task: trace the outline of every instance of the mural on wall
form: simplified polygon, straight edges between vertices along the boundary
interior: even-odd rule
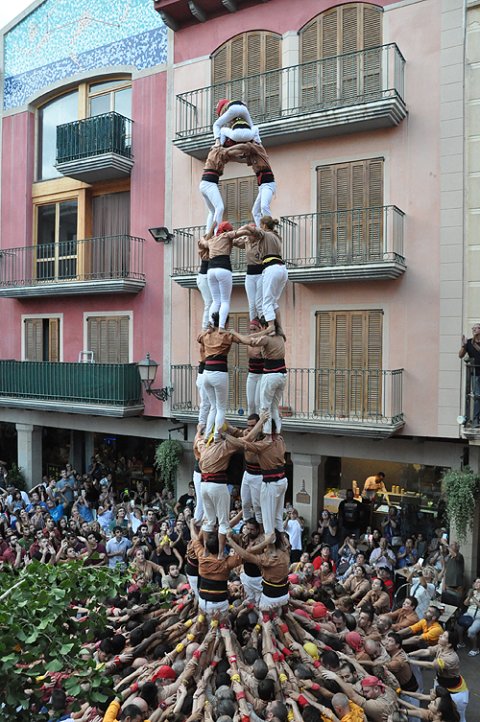
[[[152,0],[110,0],[106,3],[95,0],[47,0],[4,35],[4,109],[8,110],[25,104],[29,98],[49,86],[73,75],[93,69],[118,65],[130,65],[141,71],[167,61],[167,30],[154,8]]]

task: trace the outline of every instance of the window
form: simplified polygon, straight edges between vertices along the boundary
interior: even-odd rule
[[[126,316],[109,316],[87,317],[87,350],[92,351],[95,363],[124,364],[129,363],[130,357],[130,318],[127,314]]]
[[[247,346],[243,344],[239,344],[233,343],[228,356],[228,366],[230,370],[229,379],[229,398],[228,407],[234,410],[242,409],[247,409],[246,390],[246,385],[248,366],[248,361]],[[243,335],[249,335],[249,314],[240,312],[242,313],[229,313],[229,329],[237,332]],[[234,368],[242,369],[242,372],[234,372]]]
[[[130,119],[131,119],[131,86],[127,80],[115,80],[104,82],[96,83],[89,85],[89,117],[114,111]]]
[[[219,187],[224,203],[225,208],[223,219],[238,227],[252,221],[252,208],[258,192],[258,186],[256,178],[253,174],[248,177],[224,180],[219,182]],[[245,250],[233,247],[231,255],[231,261],[234,269],[243,269],[245,266]]]
[[[24,357],[26,361],[49,362],[58,362],[60,359],[60,342],[59,340],[60,318],[24,318]]]
[[[233,225],[242,225],[252,221],[252,208],[258,192],[258,185],[256,177],[254,174],[250,176],[219,181],[219,187],[224,203],[225,208],[224,213],[224,219],[229,221]]]
[[[38,144],[36,176],[38,181],[64,177],[57,170],[55,166],[57,153],[57,126],[69,123],[82,119],[114,111],[127,118],[131,119],[131,83],[129,79],[117,79],[94,83],[81,83],[78,88],[53,99],[38,109]],[[123,142],[127,148],[131,148],[130,124],[125,123]]]
[[[37,224],[36,233],[36,274],[37,280],[71,279],[77,277],[77,198],[50,204],[38,205],[36,211]]]
[[[254,122],[260,122],[262,118],[280,113],[280,73],[272,72],[281,68],[281,37],[268,32],[256,31],[239,35],[222,45],[212,56],[212,82],[214,86],[214,107],[220,98],[240,99],[247,104]]]
[[[338,265],[380,260],[383,256],[383,188],[384,161],[380,158],[317,167],[318,254],[321,262],[334,265]]]
[[[381,89],[382,33],[382,8],[364,3],[355,3],[338,6],[321,14],[308,23],[300,32],[300,62],[310,64],[302,67],[301,74],[301,83],[302,105],[332,104],[339,101],[350,102],[355,98],[366,99],[379,93]],[[367,53],[358,53],[358,51],[375,48]],[[324,59],[322,63],[313,62]]]
[[[38,159],[37,176],[38,180],[52,179],[62,176],[55,167],[56,157],[56,129],[58,125],[74,121],[78,119],[78,107],[79,103],[77,90],[56,98],[45,105],[38,111],[38,149],[39,147]]]
[[[343,417],[380,416],[382,406],[382,335],[383,313],[380,309],[369,311],[324,311],[316,313],[316,366],[317,372],[316,407],[319,413]]]

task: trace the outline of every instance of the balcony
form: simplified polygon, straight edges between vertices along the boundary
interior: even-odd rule
[[[205,158],[213,141],[212,128],[216,103],[221,98],[241,98],[248,106],[254,121],[259,127],[264,146],[270,146],[299,141],[311,140],[329,136],[396,126],[405,118],[407,113],[404,97],[404,58],[395,43],[279,69],[225,83],[194,90],[177,95],[175,145],[181,150],[197,158]]]
[[[404,213],[395,206],[376,207],[281,217],[280,234],[283,239],[283,251],[289,274],[289,279],[294,282],[309,283],[338,281],[385,280],[397,278],[405,272],[406,268],[403,247],[403,233]],[[205,227],[198,226],[175,230],[172,277],[183,287],[195,287],[195,280],[198,267],[197,240],[205,233]],[[243,284],[245,264],[243,252],[235,248],[232,253],[232,264],[234,284]]]
[[[404,416],[402,410],[402,391],[403,369],[387,370],[313,369],[289,369],[281,408],[282,426],[285,430],[317,433],[340,436],[351,435],[373,438],[388,438],[404,426]],[[193,422],[197,419],[199,402],[196,384],[196,367],[188,365],[173,365],[171,369],[171,384],[174,389],[172,404],[172,415],[180,422]],[[230,371],[230,388],[227,415],[229,420],[237,423],[245,419],[246,399],[245,394],[247,369],[233,367]]]
[[[42,243],[32,246],[0,250],[0,297],[24,297],[61,296],[111,293],[138,293],[145,285],[145,274],[143,268],[143,257],[144,239],[125,235],[78,240],[71,240],[54,243]]]
[[[0,406],[16,408],[119,417],[136,416],[143,413],[142,389],[137,364],[104,364],[35,362],[8,360],[0,360]]]
[[[101,181],[122,178],[130,175],[133,164],[132,149],[132,121],[116,112],[110,112],[103,114],[57,126],[57,146],[56,167],[59,172],[66,176],[74,178],[90,184]]]
[[[462,437],[471,440],[480,440],[480,366],[473,364],[468,359],[465,363],[466,373],[466,378],[464,408],[464,413],[463,417],[459,417]]]

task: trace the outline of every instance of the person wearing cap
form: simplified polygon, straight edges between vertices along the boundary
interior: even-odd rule
[[[253,141],[259,144],[261,143],[258,127],[254,124],[247,106],[244,102],[237,100],[221,99],[217,102],[216,109],[217,120],[213,123],[213,133],[215,141],[222,147],[228,141],[235,143]]]
[[[334,679],[352,702],[360,707],[365,713],[370,722],[388,722],[389,716],[399,709],[398,699],[396,693],[388,687],[386,687],[378,677],[372,675],[363,678],[360,683],[360,694],[355,687],[332,672],[321,673],[325,678]]]

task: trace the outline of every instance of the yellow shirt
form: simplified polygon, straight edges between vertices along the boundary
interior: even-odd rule
[[[364,713],[360,706],[349,700],[349,705],[350,711],[345,715],[341,718],[341,722],[365,722],[366,718]]]
[[[437,644],[439,638],[444,631],[441,625],[436,621],[428,623],[426,619],[421,619],[420,621],[410,627],[410,629],[414,634],[421,633],[421,637],[431,645]]]

